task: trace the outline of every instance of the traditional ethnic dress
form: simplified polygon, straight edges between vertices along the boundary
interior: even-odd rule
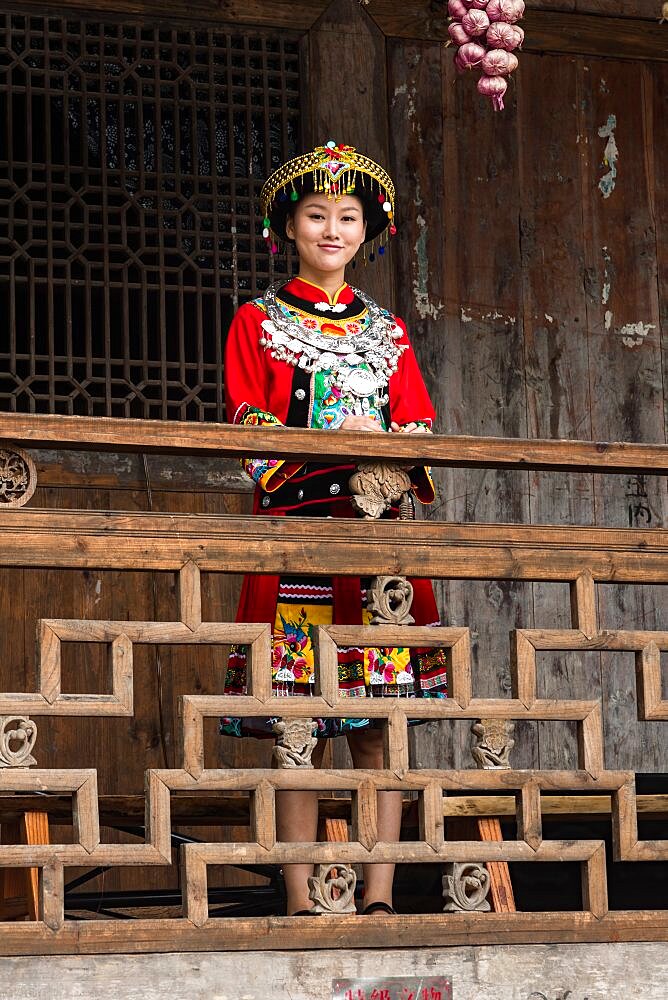
[[[345,283],[334,296],[298,277],[239,308],[228,334],[225,363],[227,408],[231,422],[246,425],[281,425],[336,430],[350,414],[367,414],[388,430],[392,420],[402,426],[414,422],[431,427],[434,413],[403,323],[359,291]],[[313,691],[314,671],[313,641],[315,625],[370,623],[365,604],[365,579],[309,577],[306,570],[297,576],[248,576],[244,579],[237,621],[273,623],[273,685],[276,692],[288,695],[308,695]],[[271,516],[354,517],[348,482],[356,466],[349,464],[330,465],[252,458],[241,463],[255,483],[254,514]],[[445,652],[404,648],[348,648],[339,650],[339,679],[341,691],[350,697],[393,696],[447,696]],[[438,625],[438,614],[429,580],[412,580],[415,592],[412,613],[418,625]],[[220,732],[233,735],[272,735],[273,720],[223,718]],[[246,693],[246,655],[243,646],[230,652],[225,693]],[[329,737],[374,725],[367,719],[318,719],[316,736]],[[414,493],[422,503],[430,503],[435,493],[427,470],[417,467],[411,474]],[[399,516],[396,509],[386,516]]]

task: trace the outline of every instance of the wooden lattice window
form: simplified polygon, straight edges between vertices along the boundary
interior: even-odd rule
[[[183,26],[5,13],[0,22],[0,410],[201,420],[223,420],[222,340],[235,306],[264,287],[270,278],[270,262],[257,225],[257,195],[266,173],[300,148],[299,56],[297,36]]]

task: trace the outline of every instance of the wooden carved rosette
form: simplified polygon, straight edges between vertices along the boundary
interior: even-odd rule
[[[19,508],[27,504],[34,494],[37,484],[37,476],[35,464],[29,454],[22,449],[13,445],[0,447],[0,509]]]

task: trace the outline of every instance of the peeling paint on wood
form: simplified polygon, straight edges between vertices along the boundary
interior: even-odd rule
[[[615,135],[615,130],[617,126],[617,119],[614,114],[610,114],[606,124],[598,129],[599,137],[607,139],[604,154],[604,166],[608,168],[607,172],[601,177],[598,186],[604,198],[609,198],[616,186],[617,170],[617,163],[619,159],[619,152]]]
[[[619,332],[623,343],[626,347],[633,348],[640,346],[644,343],[650,331],[655,329],[655,324],[650,324],[639,321],[635,323],[628,323],[621,327]]]

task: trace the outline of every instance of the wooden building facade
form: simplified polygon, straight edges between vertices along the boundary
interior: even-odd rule
[[[496,114],[453,68],[444,4],[384,0],[257,3],[213,0],[95,4],[71,1],[65,9],[27,1],[3,4],[0,25],[0,226],[0,298],[5,322],[0,337],[0,424],[4,441],[30,446],[17,429],[48,415],[99,418],[223,422],[222,348],[233,309],[293,266],[288,256],[269,262],[257,230],[257,195],[266,173],[285,157],[329,137],[355,145],[387,164],[399,190],[398,235],[388,256],[349,276],[406,320],[445,435],[665,444],[668,413],[666,342],[668,331],[668,29],[651,0],[541,0],[528,5],[525,49],[503,113]],[[668,524],[666,478],[631,464],[614,475],[547,462],[525,471],[520,457],[510,468],[458,468],[456,460],[436,469],[438,496],[424,520],[453,523],[647,530],[650,548]],[[46,510],[240,516],[250,512],[250,489],[233,458],[216,456],[211,446],[178,454],[69,444],[57,430],[32,436],[39,487],[26,509]],[[134,715],[130,718],[46,718],[40,723],[39,767],[96,767],[100,793],[139,796],[147,768],[177,768],[180,696],[221,693],[228,647],[222,642],[195,646],[176,643],[138,646],[134,662]],[[15,566],[8,557],[0,569],[1,691],[36,690],[37,619],[179,622],[178,579],[172,571]],[[510,631],[571,629],[570,578],[449,578],[445,566],[437,587],[444,626],[471,629],[473,689],[486,700],[508,697],[514,684]],[[600,700],[607,771],[668,773],[666,721],[639,712],[634,650],[544,650],[537,656],[537,697]],[[660,632],[668,623],[668,574],[615,582],[614,572],[595,588],[599,629]],[[577,721],[517,721],[513,768],[569,771],[579,768]],[[410,733],[412,768],[472,768],[470,719],[433,720]],[[79,694],[108,690],[106,651],[73,643],[63,645],[63,688]],[[270,747],[217,737],[215,717],[203,722],[207,768],[269,767]],[[242,567],[235,572],[202,571],[202,620],[232,622]],[[141,871],[142,887],[173,885],[158,867]],[[139,874],[121,870],[106,877],[111,888],[138,885]],[[330,764],[347,767],[347,751],[336,746]]]

